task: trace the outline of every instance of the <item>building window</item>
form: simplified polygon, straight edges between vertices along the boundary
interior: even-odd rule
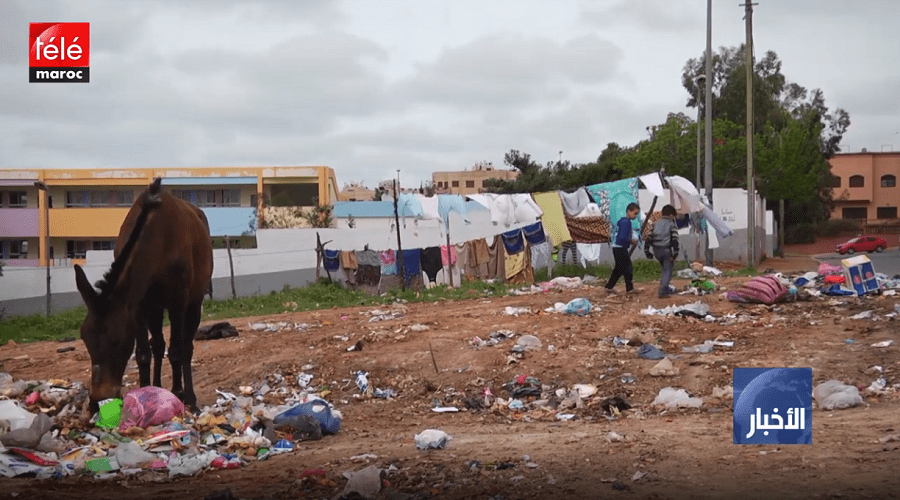
[[[115,202],[116,206],[131,206],[134,202],[134,192],[130,190],[121,190],[116,192],[116,198]]]
[[[258,195],[256,194],[251,194],[250,199],[250,204],[252,207],[257,208],[258,206]]]
[[[877,219],[897,219],[897,207],[877,207]]]
[[[452,183],[452,187],[459,187],[459,181],[457,180],[451,181]]]
[[[16,240],[14,241],[7,241],[7,255],[3,258],[10,259],[28,259],[28,240]]]
[[[91,195],[90,191],[66,191],[66,207],[86,207],[90,206],[91,200]]]
[[[107,240],[103,241],[93,241],[91,250],[97,251],[114,250],[115,242],[111,240]]]
[[[110,203],[110,193],[107,191],[91,191],[91,207],[97,207],[108,206]]]
[[[896,185],[896,177],[893,175],[885,175],[881,177],[881,187],[895,187]]]
[[[239,189],[229,189],[222,191],[222,206],[229,207],[240,207],[240,199],[241,198]]]
[[[841,186],[841,178],[840,176],[832,175],[831,178],[832,184],[831,182],[831,187],[834,188],[840,188]]]
[[[475,186],[475,181],[473,180],[467,180],[466,183],[466,188],[474,188]]]
[[[859,188],[864,187],[865,183],[864,177],[860,175],[854,175],[849,178],[849,187],[854,188]]]
[[[867,207],[846,207],[842,209],[842,218],[847,219],[867,219]]]
[[[84,241],[72,240],[67,240],[67,246],[66,257],[70,259],[85,259],[88,245],[88,242]]]
[[[13,208],[23,208],[27,207],[27,191],[9,191],[8,194],[8,207]],[[0,202],[2,202],[1,198]]]

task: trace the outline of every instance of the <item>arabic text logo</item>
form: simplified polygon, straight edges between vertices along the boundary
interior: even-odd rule
[[[812,372],[810,368],[735,368],[734,373],[734,420],[733,443],[738,444],[812,444]]]

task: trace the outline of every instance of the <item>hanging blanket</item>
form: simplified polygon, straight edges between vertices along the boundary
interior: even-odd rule
[[[558,192],[564,211],[566,215],[575,216],[584,210],[588,203],[590,203],[590,197],[587,190],[584,188],[579,188],[578,190],[572,193],[567,193],[563,191]]]
[[[565,223],[563,207],[558,192],[554,192],[540,193],[534,194],[534,199],[543,212],[541,219],[546,231],[550,238],[551,246],[558,246],[563,242],[571,239],[568,229]]]
[[[340,268],[340,251],[334,250],[324,250],[324,266],[326,270],[331,271],[338,271]]]
[[[535,245],[546,242],[546,237],[543,226],[541,222],[536,223],[522,228],[525,238],[530,244]]]
[[[395,253],[392,249],[381,253],[380,260],[381,258],[381,274],[388,276],[397,275],[398,272]]]
[[[524,241],[521,229],[517,229],[502,233],[502,238],[507,254],[517,254],[523,251],[524,247]]]
[[[570,234],[573,241],[581,243],[605,243],[610,241],[610,224],[608,218],[600,216],[596,217],[587,217],[577,218],[566,215],[565,220]]]
[[[490,259],[488,242],[483,238],[475,240],[469,242],[468,253],[469,251],[468,262],[470,266],[475,267],[484,264],[489,264]]]
[[[356,254],[354,251],[341,251],[340,256],[340,260],[341,266],[345,269],[356,270],[358,267],[358,262]]]
[[[599,206],[602,214],[606,216],[611,226],[610,238],[614,240],[616,236],[618,220],[626,216],[627,206],[631,203],[637,203],[638,197],[638,177],[587,186],[587,190]],[[632,230],[639,233],[641,220],[637,218],[632,220]]]
[[[542,243],[534,245],[529,244],[531,249],[532,267],[535,269],[542,269],[550,267],[551,255],[549,244],[546,240]]]
[[[450,266],[456,263],[457,259],[457,253],[454,245],[448,246],[446,245],[440,245],[441,252],[442,266]]]
[[[754,278],[750,280],[737,290],[727,292],[726,297],[730,302],[747,303],[756,303],[770,305],[783,300],[789,295],[789,290],[780,281],[775,275],[769,275]]]
[[[443,221],[444,226],[446,230],[449,230],[449,213],[453,211],[457,212],[461,218],[465,221],[467,212],[466,210],[465,201],[461,195],[438,195],[438,210],[440,217]]]

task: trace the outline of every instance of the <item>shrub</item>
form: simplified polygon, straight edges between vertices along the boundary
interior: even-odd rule
[[[822,222],[816,229],[816,234],[822,236],[830,237],[835,236],[840,236],[849,233],[855,233],[860,231],[860,222],[852,219],[835,219]]]
[[[785,229],[785,244],[796,244],[815,243],[816,239],[813,224],[799,224]]]

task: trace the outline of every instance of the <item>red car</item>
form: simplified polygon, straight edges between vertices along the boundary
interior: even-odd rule
[[[881,237],[869,236],[861,236],[856,238],[852,239],[847,242],[837,246],[836,252],[842,255],[847,254],[853,254],[856,252],[865,252],[869,253],[876,252],[880,253],[887,248],[887,241]]]

